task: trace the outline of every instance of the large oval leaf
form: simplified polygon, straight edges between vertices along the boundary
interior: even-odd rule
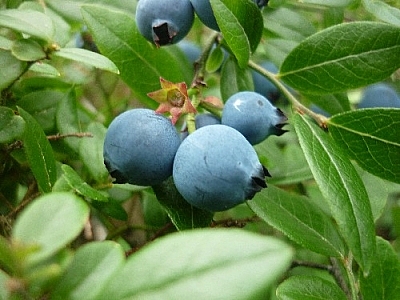
[[[385,79],[400,67],[400,31],[398,27],[392,25],[376,22],[363,21],[346,23],[330,27],[309,37],[299,44],[286,58],[281,67],[279,76],[292,87],[302,92],[320,94],[341,92],[346,90],[363,86]]]
[[[332,215],[336,221],[340,231],[355,259],[366,274],[371,266],[375,251],[375,232],[373,218],[370,204],[367,193],[362,181],[354,167],[341,148],[337,146],[327,133],[324,132],[315,124],[302,115],[296,114],[293,119],[295,127],[300,143],[315,179],[324,197],[328,202]]]
[[[194,230],[171,234],[154,242],[129,258],[126,264],[106,287],[99,299],[227,299],[244,300],[257,298],[265,299],[271,284],[281,277],[291,263],[292,251],[290,247],[275,238],[263,236],[237,229],[198,229]]]
[[[35,262],[48,257],[56,252],[73,240],[80,232],[89,218],[89,209],[85,202],[72,193],[60,192],[56,193],[47,194],[36,199],[19,215],[12,230],[12,236],[15,241],[28,245],[39,246],[38,250],[31,254],[30,259]]]

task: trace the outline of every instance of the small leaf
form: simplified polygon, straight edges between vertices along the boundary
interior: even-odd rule
[[[36,62],[30,66],[29,70],[40,74],[41,75],[46,76],[46,80],[48,78],[47,76],[57,77],[61,75],[59,71],[54,67],[41,61],[38,61]]]
[[[307,38],[296,47],[286,58],[281,67],[279,76],[290,86],[302,92],[316,94],[322,94],[335,93],[367,85],[385,79],[400,67],[400,32],[398,27],[383,23],[363,21],[345,23],[327,28]]]
[[[400,9],[390,5],[382,1],[376,0],[363,0],[362,3],[365,9],[379,20],[392,24],[396,26],[400,26]]]
[[[23,62],[19,60],[8,51],[0,49],[1,72],[0,81],[0,91],[7,87],[20,77],[24,70],[26,66],[26,62]]]
[[[262,16],[258,7],[248,1],[230,0],[210,0],[213,11],[219,27],[224,37],[224,39],[237,59],[239,65],[242,69],[246,67],[251,54],[256,50],[261,38],[263,27],[263,21]]]
[[[221,47],[218,47],[218,46],[211,50],[210,54],[207,59],[206,64],[206,71],[209,73],[213,73],[220,69],[225,57],[224,52]]]
[[[375,231],[372,213],[370,203],[364,185],[355,169],[341,148],[333,142],[329,135],[324,132],[318,127],[304,116],[297,114],[293,118],[295,128],[302,148],[315,179],[324,197],[328,202],[333,218],[336,220],[339,230],[356,260],[365,273],[368,273],[375,251]]]
[[[36,245],[40,248],[30,256],[30,261],[35,262],[47,258],[55,253],[74,239],[80,233],[89,217],[89,209],[85,202],[73,194],[64,192],[46,194],[38,198],[25,208],[18,217],[14,225],[12,232],[12,236],[14,241],[28,245]]]
[[[116,272],[122,265],[124,261],[124,253],[120,245],[111,241],[105,241],[101,242],[92,242],[82,246],[77,251],[72,261],[69,265],[64,274],[60,279],[59,284],[55,287],[50,299],[95,299],[101,292],[104,286],[108,280],[115,276]]]
[[[200,229],[171,234],[155,241],[130,257],[125,265],[107,285],[99,299],[231,299],[240,300],[254,299],[266,294],[271,285],[282,276],[290,264],[293,253],[290,247],[275,238],[263,236],[237,229]]]
[[[64,176],[67,182],[71,187],[71,188],[79,194],[93,200],[107,202],[108,198],[103,194],[90,186],[85,182],[84,182],[78,174],[69,166],[65,164],[61,166],[62,171],[64,172]]]
[[[366,277],[360,274],[360,283],[362,298],[364,300],[387,299],[397,299],[400,293],[400,263],[398,256],[393,249],[393,246],[388,242],[377,236],[376,240],[377,250],[369,275]]]
[[[298,276],[292,276],[287,279],[281,284],[278,287],[276,292],[278,299],[283,300],[310,300],[325,299],[346,300],[347,298],[343,291],[340,289],[338,285],[331,281],[326,280],[320,277],[314,276],[304,275]]]
[[[7,9],[0,11],[0,27],[6,27],[38,38],[46,41],[51,43],[55,30],[54,25],[51,18],[45,14],[34,10]]]
[[[11,50],[13,55],[19,59],[19,60],[26,61],[35,61],[46,58],[46,54],[43,50],[39,43],[33,40],[29,39],[21,39],[14,42]]]
[[[105,181],[108,177],[109,174],[104,164],[103,151],[103,146],[106,132],[106,128],[100,123],[96,122],[92,122],[87,127],[86,131],[92,134],[92,137],[86,137],[80,139],[79,150],[79,155],[82,161],[89,173],[96,181],[101,182]]]
[[[95,52],[84,49],[76,48],[61,48],[61,49],[52,53],[52,56],[56,56],[72,60],[90,65],[97,68],[119,74],[119,70],[116,66],[111,60],[104,56]]]
[[[25,121],[25,128],[23,136],[23,140],[25,152],[32,171],[38,184],[40,190],[45,193],[50,192],[56,180],[57,176],[56,164],[53,151],[51,146],[41,127],[31,115],[21,108],[18,108],[19,113]]]
[[[240,91],[245,91],[254,90],[252,77],[250,72],[248,68],[244,69],[240,68],[235,58],[231,57],[225,61],[222,67],[221,74],[221,81],[220,86],[222,99],[225,101],[231,96],[236,93]]]
[[[16,139],[21,137],[24,131],[25,124],[23,119],[19,116],[15,115],[13,110],[7,107],[0,106],[0,143],[7,143],[11,142]]]
[[[179,230],[183,230],[196,228],[203,227],[209,227],[211,223],[213,215],[212,213],[202,210],[192,206],[180,195],[175,186],[173,182],[172,177],[171,177],[166,180],[160,184],[152,187],[156,195],[158,200],[167,212],[171,220],[175,226]]]
[[[327,256],[340,257],[345,257],[346,250],[342,240],[329,216],[315,206],[305,197],[299,196],[286,192],[269,184],[268,188],[257,194],[253,199],[247,202],[250,208],[262,219],[272,226],[281,231],[295,242],[313,251]]]
[[[78,115],[76,94],[74,89],[72,88],[65,93],[63,98],[59,101],[56,112],[56,120],[58,132],[61,134],[68,134],[81,132],[81,130]],[[63,142],[76,152],[79,152],[80,137],[68,137],[63,139]]]
[[[359,165],[367,171],[379,177],[393,182],[400,183],[400,136],[396,130],[400,125],[400,109],[372,108],[374,109],[362,109],[337,115],[327,121],[329,131],[335,141],[345,149],[352,159],[356,160]]]
[[[151,108],[156,108],[156,103],[147,97],[147,93],[154,91],[159,89],[159,78],[162,77],[174,82],[184,82],[189,83],[191,80],[193,68],[181,68],[182,64],[178,60],[174,54],[166,48],[157,48],[150,43],[141,35],[137,29],[135,21],[131,16],[126,13],[116,11],[104,6],[88,5],[83,5],[81,11],[85,21],[92,34],[95,41],[102,54],[106,56],[115,63],[119,70],[121,78],[130,86],[136,97]]]

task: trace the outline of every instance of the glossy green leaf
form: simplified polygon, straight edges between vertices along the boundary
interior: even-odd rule
[[[37,62],[36,62],[30,66],[29,70],[40,74],[41,75],[46,76],[46,79],[51,76],[52,77],[57,77],[61,75],[59,71],[54,67],[46,63],[44,63],[41,61]]]
[[[151,107],[156,107],[156,103],[147,96],[147,93],[160,89],[160,84],[159,80],[160,76],[172,82],[185,82],[189,83],[192,79],[192,68],[182,69],[181,64],[173,54],[164,48],[157,48],[146,40],[138,31],[134,19],[128,14],[112,10],[106,7],[91,5],[82,5],[82,14],[87,25],[93,35],[95,41],[102,54],[112,60],[119,69],[121,77],[131,88],[139,99]]]
[[[287,56],[280,69],[279,77],[292,87],[302,92],[316,94],[322,94],[335,93],[367,85],[385,79],[400,67],[400,31],[398,27],[384,23],[361,21],[345,23],[330,27],[307,38],[302,42]]]
[[[263,19],[259,9],[254,4],[249,1],[233,0],[210,0],[213,11],[219,27],[224,37],[224,39],[235,56],[241,68],[245,68],[251,55],[256,49],[260,41],[263,28]]]
[[[0,91],[7,87],[11,84],[17,79],[19,78],[24,71],[26,66],[26,62],[22,62],[12,55],[10,51],[0,49],[0,66],[1,70],[0,83]]]
[[[209,227],[212,220],[213,214],[207,211],[201,210],[197,208],[192,206],[180,195],[173,182],[172,177],[171,177],[160,184],[152,187],[156,195],[159,202],[163,206],[171,220],[175,226],[178,230],[182,230],[205,227]]]
[[[275,238],[263,236],[237,229],[197,229],[168,235],[155,241],[130,257],[125,265],[105,288],[99,299],[226,299],[245,300],[258,298],[266,294],[270,286],[281,277],[290,265],[292,257],[292,251],[290,247]]]
[[[341,114],[329,119],[327,123],[329,131],[336,142],[347,150],[347,152],[362,168],[375,175],[384,179],[395,182],[400,183],[400,136],[396,130],[400,125],[400,109],[373,108],[369,109],[358,110]]]
[[[51,191],[52,187],[56,180],[57,173],[55,160],[53,150],[42,129],[35,119],[31,115],[21,108],[18,108],[19,113],[25,121],[25,128],[23,136],[23,140],[25,152],[32,171],[38,184],[40,190],[46,193]]]
[[[104,140],[106,132],[106,128],[100,123],[96,122],[91,122],[88,126],[85,131],[93,135],[90,137],[80,138],[79,150],[79,154],[81,159],[89,173],[96,181],[101,182],[108,178],[108,172],[104,164],[103,152],[103,148]]]
[[[84,49],[76,48],[61,48],[61,49],[52,53],[52,56],[60,57],[72,60],[86,64],[100,69],[109,71],[118,74],[119,72],[117,67],[111,60],[104,56],[95,52]]]
[[[222,65],[220,85],[221,95],[224,102],[232,95],[240,91],[248,91],[254,89],[253,84],[251,73],[248,68],[244,69],[240,68],[235,58],[231,57]]]
[[[400,6],[397,7],[391,6],[383,1],[375,0],[362,0],[362,3],[365,9],[379,20],[398,26],[400,26]]]
[[[346,300],[347,298],[343,291],[339,287],[339,286],[332,281],[329,281],[320,277],[314,276],[305,275],[299,276],[291,276],[278,286],[276,293],[279,300],[321,300],[325,299]]]
[[[19,59],[19,60],[26,61],[35,61],[46,58],[46,54],[40,45],[40,44],[33,40],[29,39],[21,39],[14,42],[11,50],[13,55]]]
[[[94,242],[84,245],[78,249],[72,261],[69,265],[64,274],[60,279],[59,284],[55,287],[50,299],[80,299],[96,299],[100,294],[107,281],[111,279],[115,275],[117,270],[121,267],[125,259],[124,253],[120,245],[111,241],[104,241],[102,242]]]
[[[89,185],[69,166],[65,164],[61,166],[62,171],[64,172],[64,176],[67,182],[75,192],[90,199],[98,201],[108,201],[108,199],[105,195],[93,188]]]
[[[306,197],[293,194],[280,189],[269,184],[268,188],[259,193],[251,200],[246,202],[250,208],[262,219],[272,226],[281,231],[291,239],[304,247],[313,251],[327,256],[340,257],[344,257],[346,253],[346,248],[334,224],[326,214],[317,207],[312,204]]]
[[[400,261],[391,244],[378,236],[376,239],[377,251],[369,274],[366,278],[360,273],[360,281],[361,293],[364,300],[387,299],[397,299],[400,294]]]
[[[22,136],[24,129],[24,122],[21,116],[15,115],[14,111],[8,107],[0,106],[0,143],[8,143]]]
[[[32,36],[46,41],[51,43],[55,30],[54,25],[51,18],[45,14],[34,10],[7,9],[0,11],[0,27],[6,27]]]
[[[88,219],[89,215],[89,209],[85,202],[73,194],[62,192],[57,193],[53,193],[42,196],[36,199],[20,213],[14,225],[12,232],[12,236],[15,241],[28,245],[34,245],[39,246],[38,250],[30,255],[30,260],[33,262],[47,258],[55,253],[74,239],[80,233]]]
[[[211,50],[210,54],[207,59],[206,64],[206,71],[210,73],[217,72],[215,71],[219,70],[224,60],[225,56],[224,57],[224,52],[221,47],[215,47],[215,48]]]
[[[294,124],[300,143],[315,179],[318,184],[323,195],[328,203],[333,217],[337,223],[339,230],[348,246],[354,257],[365,273],[369,271],[375,252],[375,232],[373,218],[370,204],[366,190],[357,172],[341,148],[333,141],[329,135],[311,121],[302,115],[296,114],[293,118]]]
[[[56,121],[58,132],[61,134],[70,134],[77,133],[81,132],[80,124],[78,116],[77,103],[76,95],[75,90],[71,88],[70,90],[66,91],[63,98],[59,101],[56,112]],[[63,139],[63,142],[76,152],[80,151],[79,150],[80,138],[72,136]]]

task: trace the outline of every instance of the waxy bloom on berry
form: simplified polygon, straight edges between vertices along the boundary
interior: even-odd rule
[[[160,77],[161,89],[147,94],[151,98],[161,104],[159,106],[156,110],[156,113],[162,113],[169,112],[171,116],[171,120],[172,124],[176,123],[182,114],[193,113],[197,112],[193,106],[188,96],[186,83],[183,82],[179,83],[173,83],[164,79]]]

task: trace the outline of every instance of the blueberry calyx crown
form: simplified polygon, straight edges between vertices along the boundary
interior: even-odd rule
[[[155,45],[158,47],[165,45],[172,44],[172,39],[178,34],[175,32],[170,30],[170,26],[169,28],[167,21],[156,26],[153,26],[153,31],[155,35],[154,40]]]
[[[277,108],[276,111],[277,114],[279,119],[277,123],[274,127],[273,132],[275,135],[280,136],[284,134],[286,132],[288,132],[288,130],[283,129],[282,130],[283,126],[287,125],[287,121],[288,119],[281,109]]]

